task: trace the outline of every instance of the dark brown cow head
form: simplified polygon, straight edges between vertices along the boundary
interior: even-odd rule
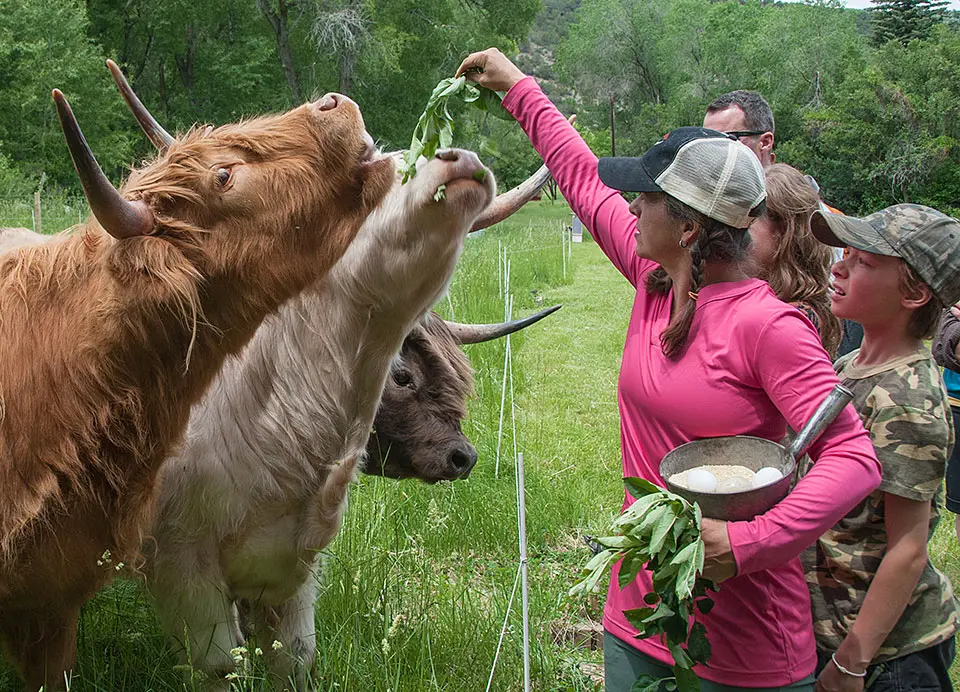
[[[388,379],[367,447],[366,473],[400,479],[415,478],[428,482],[466,478],[476,463],[477,451],[461,431],[461,422],[467,416],[466,400],[473,390],[473,372],[466,355],[458,348],[462,344],[477,343],[501,337],[530,325],[557,310],[559,305],[523,319],[494,325],[466,325],[445,321],[434,313],[427,313],[406,338]]]

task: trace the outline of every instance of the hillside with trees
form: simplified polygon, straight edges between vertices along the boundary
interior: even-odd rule
[[[705,105],[720,93],[737,88],[760,90],[772,103],[777,121],[777,157],[816,176],[828,201],[849,212],[866,211],[898,201],[924,202],[958,214],[960,206],[960,123],[960,25],[942,0],[878,0],[871,11],[850,10],[835,0],[784,3],[755,0],[451,0],[244,0],[215,4],[176,0],[160,3],[135,0],[0,0],[0,199],[28,195],[44,181],[47,190],[78,191],[50,97],[53,86],[67,93],[98,157],[114,181],[151,150],[117,97],[102,61],[116,58],[145,102],[169,130],[181,133],[197,123],[223,123],[263,112],[284,110],[326,90],[342,90],[360,103],[369,129],[386,149],[404,148],[433,85],[453,72],[465,54],[495,44],[515,57],[524,70],[535,75],[564,113],[578,112],[580,131],[599,155],[610,153],[612,112],[619,155],[638,154],[671,127],[700,122]],[[461,108],[454,142],[479,151],[506,187],[534,170],[539,160],[516,125]]]

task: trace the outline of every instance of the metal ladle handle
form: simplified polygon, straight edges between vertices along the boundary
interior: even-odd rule
[[[846,406],[853,399],[853,393],[841,384],[837,384],[821,403],[812,416],[799,432],[788,449],[788,452],[796,461]]]

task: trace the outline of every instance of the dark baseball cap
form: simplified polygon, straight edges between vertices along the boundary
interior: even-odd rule
[[[737,228],[746,228],[763,210],[765,191],[763,169],[755,154],[735,138],[721,132],[701,127],[682,127],[671,131],[640,157],[608,157],[599,159],[598,172],[601,182],[614,189],[633,192],[662,192],[668,194],[711,218]]]

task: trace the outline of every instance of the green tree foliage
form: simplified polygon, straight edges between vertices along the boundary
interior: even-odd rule
[[[938,2],[889,3],[870,11],[848,10],[837,0],[772,3],[762,0],[545,0],[525,0],[230,0],[218,3],[173,0],[0,0],[0,195],[29,192],[46,172],[48,186],[78,189],[50,97],[50,88],[60,87],[70,99],[94,149],[112,179],[119,181],[128,165],[153,153],[118,98],[103,63],[107,56],[116,58],[147,105],[170,131],[182,132],[197,123],[222,123],[265,112],[281,111],[330,90],[345,92],[361,105],[367,126],[385,149],[405,149],[432,88],[453,72],[465,54],[494,44],[517,58],[523,70],[535,74],[564,113],[578,113],[580,131],[599,155],[611,152],[611,109],[619,155],[639,154],[670,128],[701,121],[706,104],[721,93],[742,88],[763,92],[775,111],[778,160],[793,164],[818,178],[825,199],[853,214],[908,199],[955,211],[960,197],[960,168],[957,150],[960,95],[960,25],[950,13],[939,22]],[[515,185],[540,163],[519,127],[455,105],[454,144],[479,150],[504,187]],[[871,20],[886,11],[908,17],[903,5],[922,11],[925,23],[913,39],[872,44]]]
[[[836,0],[807,0],[803,3],[767,4],[752,0],[746,2],[583,0],[568,37],[557,50],[556,74],[577,85],[581,102],[575,106],[582,125],[593,132],[609,129],[609,97],[613,93],[618,154],[638,154],[670,128],[701,122],[706,105],[718,95],[739,88],[762,92],[776,114],[777,158],[815,175],[827,200],[854,214],[901,201],[923,202],[949,211],[958,207],[957,105],[960,101],[960,28],[942,21],[931,28],[927,38],[904,45],[894,40],[874,50],[860,20],[865,13],[846,9]],[[658,85],[656,90],[647,89],[630,66],[641,60]]]
[[[871,0],[874,6],[871,14],[875,44],[881,45],[891,40],[895,40],[905,45],[913,40],[928,38],[934,26],[943,21],[945,8],[950,4],[945,0]]]
[[[941,24],[926,41],[914,41],[906,46],[891,41],[880,49],[866,69],[851,73],[842,90],[831,96],[827,105],[803,112],[806,133],[789,152],[814,171],[829,197],[848,210],[871,210],[897,202],[921,202],[957,214],[960,185],[958,109],[960,105],[960,32]]]
[[[24,180],[24,185],[36,186],[44,172],[53,183],[64,185],[75,185],[72,163],[62,136],[51,95],[52,87],[60,88],[68,98],[90,144],[106,171],[116,180],[131,157],[133,138],[124,126],[125,113],[107,76],[104,51],[87,37],[88,23],[84,5],[77,0],[0,0],[0,150],[5,156],[0,167],[8,172],[14,169]]]
[[[539,0],[232,0],[214,4],[187,0],[0,0],[0,149],[7,158],[4,170],[13,170],[20,179],[37,181],[44,170],[53,185],[77,187],[50,97],[50,88],[59,86],[69,97],[96,153],[114,180],[120,178],[126,165],[152,152],[123,107],[103,63],[107,56],[116,59],[145,103],[169,130],[180,133],[197,123],[218,124],[265,112],[282,111],[329,91],[343,91],[360,103],[369,130],[389,149],[406,147],[420,111],[438,80],[451,75],[467,52],[493,45],[512,51],[526,35],[539,7]]]
[[[115,57],[146,104],[170,131],[182,131],[198,122],[218,124],[261,112],[286,109],[293,101],[286,85],[270,27],[254,0],[205,3],[188,0],[169,0],[159,3],[148,0],[89,0],[92,37],[102,45],[107,53]],[[98,80],[110,86],[109,75],[97,72]]]

